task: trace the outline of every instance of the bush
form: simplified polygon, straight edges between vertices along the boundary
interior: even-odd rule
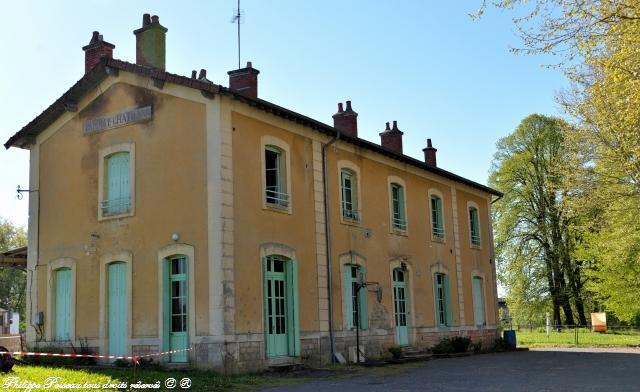
[[[452,338],[445,338],[439,341],[436,345],[432,347],[431,351],[435,354],[441,354],[462,353],[467,352],[471,344],[471,339],[467,337],[457,336]]]
[[[510,348],[508,344],[504,338],[500,337],[501,338],[496,339],[494,345],[494,351],[500,352],[505,351],[510,351]]]
[[[400,347],[396,346],[391,346],[393,347],[389,347],[388,350],[391,354],[393,358],[394,359],[398,359],[400,358],[402,354],[402,350]]]

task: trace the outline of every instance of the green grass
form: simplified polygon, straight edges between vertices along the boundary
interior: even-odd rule
[[[640,331],[620,331],[601,333],[592,332],[588,329],[580,327],[578,335],[578,344],[575,343],[575,331],[572,329],[566,329],[560,332],[551,331],[549,338],[543,329],[535,329],[531,332],[527,330],[522,329],[516,332],[517,342],[518,345],[532,347],[572,347],[577,346],[581,347],[614,346],[640,346]]]
[[[26,389],[12,387],[4,388],[6,384],[17,378],[20,383],[30,382],[43,385],[42,390],[47,379],[51,377],[59,377],[59,384],[98,384],[102,386],[106,383],[112,383],[116,384],[126,381],[132,384],[138,382],[152,384],[158,382],[162,383],[160,390],[165,390],[164,383],[166,379],[172,377],[178,381],[186,377],[192,380],[191,391],[217,391],[244,390],[306,381],[302,378],[293,379],[269,374],[223,375],[211,371],[197,370],[173,370],[169,371],[150,369],[137,369],[134,376],[133,369],[70,369],[57,367],[29,366],[14,366],[14,371],[8,374],[0,373],[0,391],[24,390]],[[69,388],[49,388],[58,391],[76,391],[85,389]],[[130,390],[119,388],[113,388],[110,390]],[[175,390],[180,390],[180,386],[176,386]]]

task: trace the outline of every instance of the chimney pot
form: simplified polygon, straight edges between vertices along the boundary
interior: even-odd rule
[[[206,78],[206,73],[207,73],[206,69],[201,69],[200,72],[198,79],[201,79]]]
[[[192,70],[191,77],[192,79],[196,79],[197,75],[197,71],[196,70]]]
[[[244,95],[254,98],[258,98],[258,75],[260,71],[252,67],[252,63],[248,60],[246,67],[228,72],[229,78],[229,88],[235,90]]]
[[[379,134],[381,138],[381,146],[397,153],[402,154],[403,152],[403,145],[402,140],[403,132],[399,129],[397,125],[397,121],[393,120],[393,128],[390,129],[390,123],[386,121],[386,127],[384,131]]]
[[[89,72],[94,66],[100,62],[103,57],[112,58],[113,54],[114,45],[103,40],[103,36],[97,31],[93,31],[90,43],[82,48],[85,53],[85,74]]]
[[[427,140],[427,147],[423,149],[423,150],[425,157],[425,162],[428,166],[437,167],[437,163],[436,156],[437,149],[432,146],[432,142],[430,138],[428,139]]]
[[[352,101],[348,100],[346,102],[346,111],[352,111],[351,102]]]
[[[152,17],[148,14],[144,14],[142,27],[133,31],[136,36],[136,64],[165,70],[166,56],[166,33],[168,30],[159,23],[159,18],[156,14]]]
[[[338,113],[333,115],[334,123],[334,127],[343,133],[353,137],[357,137],[357,119],[358,113],[352,110],[351,101],[347,99],[346,104],[346,110],[343,109],[343,104],[338,102]]]

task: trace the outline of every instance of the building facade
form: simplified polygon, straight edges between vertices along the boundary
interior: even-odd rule
[[[354,358],[357,328],[365,357],[382,357],[390,346],[430,347],[444,337],[463,335],[490,345],[497,336],[497,300],[490,205],[501,193],[436,167],[436,151],[428,141],[423,162],[402,154],[402,133],[395,122],[381,132],[381,146],[357,137],[357,115],[349,102],[334,115],[332,127],[258,98],[258,71],[251,66],[229,72],[229,88],[208,81],[205,70],[185,77],[165,72],[165,29],[156,16],[144,15],[142,28],[136,30],[136,64],[113,59],[114,47],[95,32],[85,51],[85,75],[53,104],[4,144],[30,150],[30,186],[27,303],[27,339],[30,344],[56,344],[67,348],[85,338],[95,352],[124,355],[192,348],[160,359],[230,371],[255,370],[283,363],[328,364],[335,352]]]

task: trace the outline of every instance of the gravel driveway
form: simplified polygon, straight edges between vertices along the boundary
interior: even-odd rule
[[[394,374],[371,374],[345,379],[328,379],[283,387],[266,389],[263,391],[364,391],[368,392],[381,391],[436,391],[440,392],[457,391],[634,391],[640,391],[640,349],[547,349],[480,355],[468,357],[432,360]]]

